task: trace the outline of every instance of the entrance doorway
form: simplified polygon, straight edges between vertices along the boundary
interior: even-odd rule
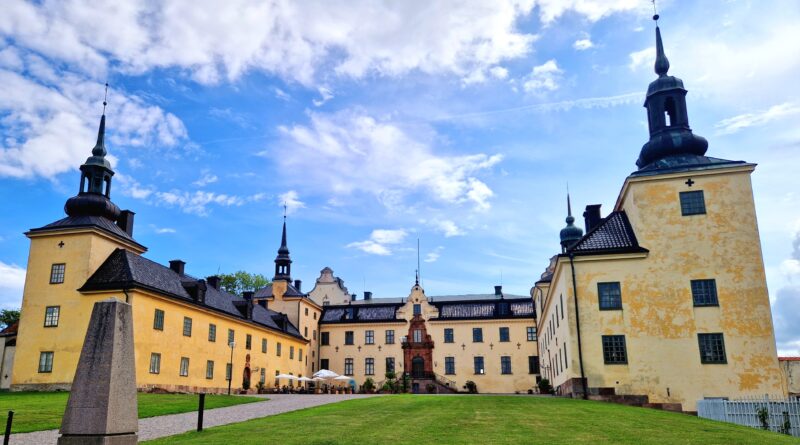
[[[412,360],[412,377],[417,379],[425,377],[425,364],[424,359],[420,356],[415,356]]]

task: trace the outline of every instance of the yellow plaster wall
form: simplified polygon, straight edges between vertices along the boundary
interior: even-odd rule
[[[584,364],[589,387],[613,387],[620,394],[647,394],[652,402],[679,402],[688,411],[696,410],[696,400],[708,397],[783,394],[749,175],[751,167],[690,174],[695,183],[691,189],[685,184],[688,174],[628,180],[616,208],[626,210],[641,245],[651,251],[646,257],[577,257],[575,263],[577,278]],[[561,258],[558,263],[548,302],[540,319],[540,339],[544,339],[547,320],[553,315],[557,296],[563,292],[570,323],[558,331],[559,343],[567,341],[569,350],[576,344],[569,259]],[[697,333],[724,333],[727,364],[701,364]],[[628,357],[628,365],[603,365],[601,335],[625,334]],[[693,307],[690,279],[716,279],[719,307]],[[598,307],[597,282],[616,281],[621,282],[623,310],[601,312]],[[704,190],[707,215],[681,216],[678,193],[685,190]],[[570,372],[554,378],[554,385],[579,375],[574,352],[570,357]],[[543,365],[556,339],[550,348],[542,348]]]
[[[790,394],[800,394],[800,360],[780,360],[780,365],[785,387]]]
[[[85,229],[29,235],[31,240],[22,305],[21,318],[12,381],[12,385],[36,384],[45,383],[63,387],[72,381],[91,312],[94,303],[102,298],[82,295],[76,291],[117,247],[126,247],[139,253],[136,248],[95,230]],[[59,351],[55,356],[52,373],[38,373],[39,354],[43,351]],[[58,327],[44,327],[45,310],[47,306],[60,306],[60,318]],[[50,284],[51,264],[66,263],[64,282],[60,284]],[[59,247],[60,242],[64,243],[63,247]]]
[[[329,332],[329,345],[321,345],[319,349],[320,359],[329,359],[329,370],[343,375],[345,370],[345,358],[352,358],[354,363],[353,378],[358,386],[363,384],[367,377],[371,377],[376,383],[385,380],[386,364],[386,357],[393,357],[395,361],[395,370],[398,374],[403,372],[403,353],[401,339],[407,334],[408,324],[403,322],[393,323],[333,324],[324,324],[320,325],[321,332]],[[365,360],[368,356],[374,358],[375,368],[374,375],[365,375]],[[395,330],[395,340],[393,344],[385,344],[385,330]],[[345,345],[345,331],[354,331],[354,345]],[[367,330],[374,330],[374,344],[368,345],[365,340]]]

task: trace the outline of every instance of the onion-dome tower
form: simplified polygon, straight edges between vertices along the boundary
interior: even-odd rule
[[[566,252],[567,248],[582,238],[583,234],[583,230],[579,227],[574,225],[575,218],[571,215],[571,204],[569,194],[567,195],[568,213],[566,220],[567,226],[560,231],[560,243],[562,247],[562,253]]]

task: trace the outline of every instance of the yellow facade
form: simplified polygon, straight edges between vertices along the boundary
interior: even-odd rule
[[[626,212],[639,242],[648,252],[607,255],[576,255],[574,259],[584,371],[589,389],[610,388],[617,394],[648,396],[650,403],[680,403],[684,411],[695,411],[697,401],[706,397],[732,397],[785,393],[782,388],[750,179],[752,165],[627,178],[614,210]],[[580,376],[576,319],[570,260],[565,254],[557,259],[551,282],[538,284],[532,293],[540,312],[539,325],[543,372],[562,391],[569,390]],[[703,333],[722,333],[727,363],[701,364],[698,335]],[[604,364],[602,335],[624,335],[627,349],[627,364]],[[694,306],[690,282],[698,279],[716,279],[718,306]],[[599,310],[598,283],[620,282],[622,310]],[[682,216],[678,192],[700,190],[704,192],[706,210],[704,214]]]
[[[437,380],[457,390],[463,391],[467,381],[475,382],[480,393],[522,393],[535,390],[538,373],[529,372],[529,357],[538,355],[535,335],[530,342],[527,336],[528,328],[535,328],[535,321],[532,316],[528,318],[484,318],[460,320],[442,319],[436,306],[430,302],[437,297],[428,298],[420,286],[414,286],[410,294],[396,310],[397,321],[324,323],[320,325],[321,332],[329,336],[329,344],[320,346],[320,358],[326,361],[330,370],[342,374],[346,373],[345,360],[353,360],[352,376],[357,385],[361,385],[369,377],[379,384],[385,380],[386,358],[393,358],[396,372],[399,376],[405,370],[403,342],[408,340],[409,324],[413,317],[414,305],[419,303],[421,318],[425,321],[427,332],[434,344],[432,351],[432,368]],[[484,373],[476,373],[474,366],[474,357],[484,357]],[[501,373],[501,359],[510,356],[510,374]],[[360,301],[351,305],[360,307],[381,304],[381,299],[369,301]],[[481,328],[483,341],[473,342],[473,328]],[[454,362],[454,373],[448,373],[444,363],[450,357]],[[366,363],[369,358],[373,359],[374,369],[372,374],[366,374]],[[508,329],[508,341],[500,341],[500,327]],[[452,329],[453,335],[452,342],[446,342],[444,329]],[[353,332],[353,345],[345,344],[346,332]],[[393,331],[394,343],[387,343],[386,331]],[[373,344],[367,343],[368,331],[372,332]],[[488,300],[475,300],[471,303],[480,303]]]
[[[161,388],[166,390],[218,392],[227,391],[226,368],[233,352],[232,383],[233,390],[242,387],[243,373],[249,356],[252,387],[261,380],[262,368],[266,386],[273,387],[276,373],[308,374],[305,353],[309,349],[307,341],[235,316],[210,309],[154,292],[135,289],[124,291],[80,292],[76,291],[117,247],[132,249],[136,247],[95,229],[31,235],[31,247],[23,301],[17,352],[12,379],[12,389],[68,389],[73,378],[94,302],[112,297],[129,302],[133,308],[135,354],[137,385],[143,389]],[[55,263],[65,263],[64,283],[49,285],[51,266]],[[58,326],[44,327],[46,306],[59,306]],[[39,372],[39,358],[42,351],[53,351],[52,372]],[[155,329],[154,322],[156,309],[163,311],[163,329]],[[160,354],[158,372],[151,372],[152,353]],[[191,319],[191,334],[184,335],[184,318]],[[234,330],[234,347],[232,351],[228,344],[228,330]],[[209,327],[212,323],[216,329],[215,341],[209,341]],[[188,368],[183,373],[181,361],[188,358]],[[213,361],[213,372],[207,375],[209,361]],[[266,340],[266,354],[262,348],[262,340]],[[278,343],[282,352],[278,356]]]

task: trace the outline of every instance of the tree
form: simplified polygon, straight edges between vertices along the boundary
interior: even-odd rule
[[[220,274],[220,287],[226,291],[241,296],[244,291],[254,291],[266,286],[271,283],[263,274],[255,274],[240,270],[231,274]]]
[[[20,309],[2,309],[0,312],[0,330],[4,329],[9,326],[19,321],[20,315]]]

